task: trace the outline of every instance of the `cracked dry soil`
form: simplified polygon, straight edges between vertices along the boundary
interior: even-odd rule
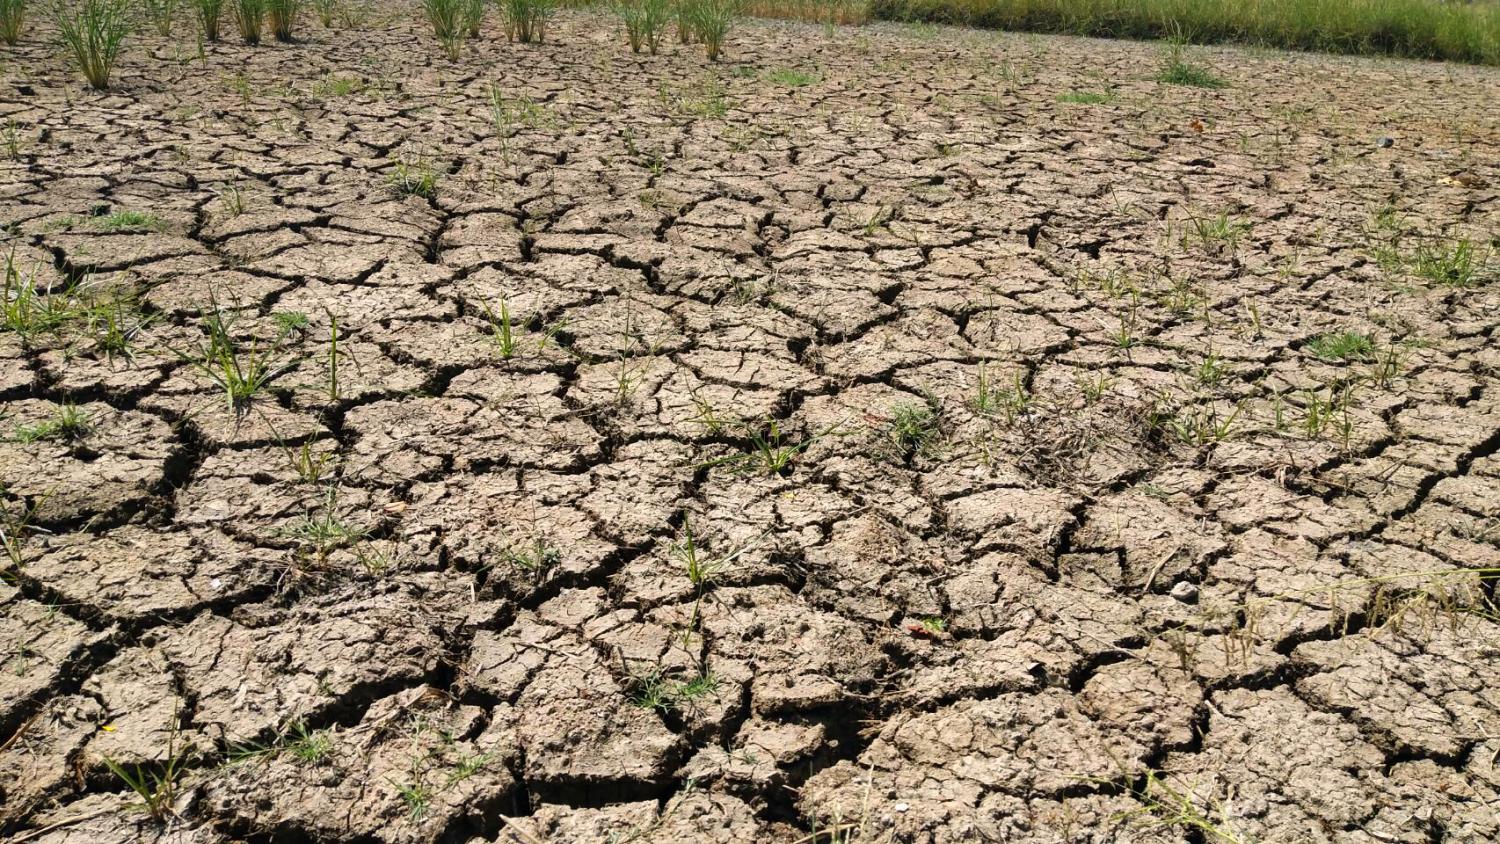
[[[1154,45],[876,26],[838,30],[745,21],[717,66],[690,47],[633,57],[606,16],[563,13],[545,45],[506,44],[494,22],[451,63],[403,6],[382,29],[333,33],[310,22],[300,44],[205,48],[136,35],[108,94],[85,93],[38,38],[7,51],[0,105],[17,145],[0,169],[6,249],[25,281],[66,314],[39,331],[0,333],[0,463],[9,551],[0,599],[0,834],[34,842],[730,842],[1482,842],[1500,837],[1500,676],[1489,574],[1500,565],[1500,293],[1491,252],[1500,210],[1496,69],[1215,49],[1197,54],[1230,84],[1209,91],[1158,83]],[[233,355],[270,381],[237,408],[201,366],[215,315]],[[105,760],[153,775],[175,768],[170,818],[150,819]],[[1466,238],[1476,247],[1467,286],[1424,270],[1423,260]],[[396,182],[432,174],[435,190],[402,193]],[[1112,93],[1102,104],[1058,99],[1083,90]]]

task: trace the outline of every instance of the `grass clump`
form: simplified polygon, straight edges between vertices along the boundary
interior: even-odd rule
[[[423,0],[422,5],[423,16],[432,28],[435,36],[450,60],[456,60],[461,51],[467,23],[467,0]]]
[[[147,20],[151,23],[157,34],[164,38],[171,37],[179,6],[180,0],[140,0],[140,7]]]
[[[59,0],[53,8],[53,17],[63,43],[90,86],[96,90],[108,89],[113,67],[126,37],[130,33],[129,0],[80,0],[73,6]]]
[[[293,33],[297,16],[300,10],[301,0],[264,0],[267,18],[274,38],[279,42],[288,43],[294,40]]]
[[[781,86],[794,88],[808,86],[818,81],[817,75],[793,69],[777,69],[767,73],[767,79],[773,83]]]
[[[1113,101],[1114,97],[1110,93],[1087,91],[1075,91],[1062,94],[1057,98],[1060,103],[1089,105],[1093,104],[1105,104]]]
[[[1375,352],[1374,342],[1370,336],[1352,332],[1334,332],[1319,335],[1308,341],[1305,347],[1315,357],[1328,362],[1362,362],[1371,359]]]
[[[51,418],[31,425],[24,425],[17,427],[14,438],[18,443],[29,443],[48,440],[69,441],[81,439],[92,430],[92,422],[87,412],[72,404],[62,404]]]
[[[220,23],[223,12],[224,0],[191,0],[193,9],[204,38],[207,42],[218,42],[220,38]]]
[[[229,410],[238,413],[243,412],[251,400],[273,380],[295,366],[295,362],[283,355],[283,347],[288,334],[284,327],[270,343],[252,341],[247,345],[234,336],[230,319],[216,308],[204,321],[205,338],[191,352],[178,352],[179,357],[224,391]]]
[[[1464,289],[1476,288],[1495,281],[1500,272],[1491,265],[1492,252],[1476,246],[1470,239],[1459,239],[1448,243],[1429,244],[1418,247],[1411,259],[1411,269],[1414,274],[1434,284]]]
[[[1116,0],[871,0],[870,8],[876,18],[903,21],[923,21],[1019,31],[1037,31],[1109,38],[1150,39],[1178,38],[1188,43],[1205,44],[1232,42],[1293,49],[1359,54],[1385,54],[1489,64],[1500,64],[1500,5],[1493,3],[1464,3],[1430,0]]]
[[[640,53],[643,48],[652,55],[657,54],[663,32],[673,12],[668,0],[618,0],[614,6],[615,13],[621,20],[625,28],[628,43],[633,53]]]
[[[1215,75],[1207,68],[1185,58],[1181,45],[1173,44],[1167,49],[1156,77],[1157,81],[1169,84],[1210,89],[1217,89],[1227,87],[1227,83]]]
[[[499,0],[504,20],[504,28],[508,40],[524,43],[540,43],[544,41],[546,23],[553,13],[555,5],[554,0]]]
[[[248,45],[256,45],[260,43],[267,0],[228,0],[231,4],[231,11],[243,42]]]
[[[24,25],[27,0],[0,0],[0,40],[9,45],[18,44]]]
[[[710,61],[715,61],[720,57],[724,40],[734,21],[740,14],[740,0],[682,0],[693,37],[704,45],[705,55]]]
[[[386,178],[391,190],[401,197],[417,196],[431,201],[436,195],[439,175],[426,161],[420,160],[409,162],[403,160],[397,162]]]

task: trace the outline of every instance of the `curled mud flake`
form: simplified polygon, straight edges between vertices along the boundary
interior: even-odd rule
[[[1348,714],[1354,721],[1368,727],[1391,752],[1458,758],[1477,742],[1500,732],[1500,704],[1495,697],[1497,672],[1493,667],[1500,628],[1488,621],[1468,615],[1463,607],[1448,608],[1436,602],[1429,605],[1403,608],[1401,614],[1385,620],[1384,628],[1325,642],[1306,642],[1293,652],[1293,665],[1314,672],[1296,681],[1297,690],[1320,707]]]
[[[660,806],[657,800],[615,803],[596,808],[542,803],[527,817],[506,818],[506,827],[495,840],[498,844],[567,844],[571,842],[619,840],[623,841],[648,835],[657,823]]]
[[[1077,524],[1073,512],[1081,500],[1061,490],[1000,488],[968,495],[946,502],[944,506],[950,530],[969,541],[976,552],[1000,549],[1012,549],[1029,555],[1044,556],[1058,545],[1064,532]]]
[[[1115,725],[1089,717],[1066,691],[1052,690],[1035,693],[1013,693],[982,701],[963,701],[926,714],[904,713],[891,718],[859,759],[842,761],[810,778],[797,801],[804,815],[828,821],[836,816],[851,821],[865,814],[910,840],[931,841],[961,840],[998,821],[979,812],[986,795],[998,792],[1016,798],[1060,798],[1064,792],[1095,789],[1107,782],[1140,773],[1149,749]]]
[[[312,721],[354,708],[389,689],[418,684],[436,668],[443,644],[431,620],[414,599],[393,593],[338,602],[338,594],[318,601],[324,606],[306,606],[283,620],[255,627],[206,613],[163,638],[161,650],[187,693],[197,700],[193,723],[215,742],[242,744],[257,742],[297,721]]]
[[[87,794],[77,799],[31,817],[26,841],[44,844],[233,844],[235,839],[218,832],[210,825],[198,820],[179,820],[167,825],[151,818],[140,809],[140,801],[131,793],[110,792]]]
[[[484,573],[484,593],[490,596],[519,598],[557,579],[582,580],[594,574],[619,548],[595,533],[595,521],[577,502],[588,490],[586,477],[526,471],[519,479],[515,473],[477,475],[459,482],[449,481],[415,485],[399,532],[408,545],[435,555],[446,554],[451,563],[467,570]]]
[[[712,744],[699,751],[684,767],[683,773],[704,788],[725,791],[752,800],[761,795],[772,794],[784,787],[806,766],[813,765],[828,755],[827,731],[824,725],[791,723],[753,718],[742,726],[727,746]]]
[[[683,753],[682,739],[668,730],[656,713],[629,700],[597,649],[576,634],[524,614],[504,633],[479,632],[464,671],[473,685],[514,704],[515,731],[524,761],[523,776],[531,793],[584,805],[635,799],[659,793]]]
[[[267,742],[238,748],[236,761],[205,787],[207,807],[235,828],[250,834],[299,834],[320,839],[357,838],[397,844],[427,844],[447,838],[453,829],[495,830],[497,815],[515,810],[517,786],[509,770],[518,760],[510,710],[502,706],[492,714],[481,707],[457,704],[435,687],[419,686],[374,702],[355,726],[318,729],[297,723]]]
[[[556,470],[576,469],[599,458],[598,434],[581,421],[570,417],[567,408],[551,394],[527,389],[526,381],[516,378],[510,395],[483,402],[452,398],[390,400],[357,407],[345,419],[346,429],[358,436],[348,460],[352,478],[391,486],[430,476],[442,471],[468,472],[495,467],[535,467]],[[487,382],[486,389],[505,390],[502,378]]]
[[[170,667],[159,649],[141,647],[124,650],[88,680],[81,689],[101,703],[100,728],[88,743],[83,756],[74,762],[77,767],[95,774],[106,774],[105,759],[124,765],[163,765],[171,763],[174,753],[186,756],[209,750],[208,743],[196,729],[181,727],[190,717],[190,707],[178,689]]]
[[[1157,795],[1179,794],[1193,813],[1241,840],[1300,840],[1325,836],[1327,829],[1357,829],[1374,817],[1388,799],[1381,774],[1383,754],[1363,739],[1356,725],[1335,716],[1313,710],[1285,688],[1261,690],[1238,689],[1213,695],[1207,730],[1199,751],[1168,754]]]
[[[661,306],[672,304],[663,297],[638,294],[608,298],[601,302],[570,309],[563,314],[566,330],[573,338],[571,349],[590,358],[612,359],[628,358],[679,351],[687,345],[687,339],[679,330],[675,322]]]
[[[197,241],[166,233],[116,234],[82,234],[60,233],[48,235],[44,238],[47,245],[58,252],[64,265],[76,272],[102,273],[119,271],[159,261],[205,253],[205,247]]]
[[[716,589],[699,605],[700,622],[711,662],[724,659],[750,664],[755,672],[750,691],[753,711],[758,715],[815,710],[840,704],[852,696],[867,694],[886,662],[860,626],[838,615],[816,610],[782,586]]]
[[[1269,480],[1252,477],[1238,477],[1223,482],[1207,497],[1206,504],[1228,528],[1240,530],[1258,527],[1285,536],[1302,538],[1315,542],[1324,542],[1367,533],[1378,524],[1378,519],[1365,503],[1356,499],[1345,498],[1330,504],[1314,496],[1300,494]]]
[[[943,615],[940,596],[934,585],[952,572],[943,556],[911,535],[874,516],[864,515],[835,525],[826,544],[807,550],[804,559],[808,578],[802,594],[819,605],[836,609],[843,616],[889,625],[902,615],[936,617]]]
[[[111,517],[148,506],[165,477],[167,461],[177,448],[171,428],[158,417],[139,411],[121,411],[101,402],[69,404],[27,399],[6,404],[7,415],[0,423],[8,429],[0,443],[0,486],[10,495],[31,501],[34,523],[69,523],[93,517]]]
[[[331,283],[355,283],[369,276],[388,258],[375,253],[371,250],[351,249],[348,245],[337,243],[308,243],[281,250],[270,256],[253,260],[245,266],[248,271],[293,280],[316,279]],[[422,255],[414,250],[396,250],[390,258],[412,262],[421,260]]]
[[[78,757],[81,748],[100,732],[100,727],[106,723],[105,713],[97,700],[88,696],[67,695],[53,698],[23,720],[6,728],[5,748],[0,755],[0,829],[9,829],[48,801],[62,798],[75,784],[73,763]]]
[[[579,506],[599,520],[602,533],[628,545],[641,546],[652,536],[661,533],[669,523],[679,500],[693,476],[695,452],[691,447],[672,440],[641,440],[618,449],[610,463],[600,465],[590,470],[589,477],[593,489],[579,501]]]
[[[1181,510],[1167,503],[1139,492],[1128,492],[1106,497],[1090,506],[1073,538],[1073,546],[1094,549],[1120,549],[1128,571],[1128,585],[1142,592],[1163,591],[1183,577],[1199,575],[1206,562],[1227,549],[1222,530],[1203,513]]]
[[[0,731],[7,735],[25,720],[34,702],[62,683],[75,681],[74,672],[79,671],[92,652],[106,642],[107,634],[95,632],[59,609],[21,597],[8,587],[0,587],[0,640],[0,707]]]
[[[278,571],[288,563],[285,554],[236,542],[216,532],[160,531],[128,526],[102,534],[66,534],[37,540],[29,546],[23,577],[42,586],[82,614],[95,614],[112,621],[149,625],[162,618],[187,618],[204,608],[233,606],[269,589]]]

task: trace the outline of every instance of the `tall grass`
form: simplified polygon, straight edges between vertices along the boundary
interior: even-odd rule
[[[209,42],[217,42],[220,37],[219,27],[223,9],[224,0],[190,0],[202,31],[205,40]]]
[[[681,0],[687,8],[690,25],[695,39],[704,44],[706,57],[710,60],[716,60],[720,57],[723,41],[733,22],[740,14],[740,0]]]
[[[15,45],[19,40],[24,23],[26,0],[0,0],[0,40],[9,45]]]
[[[229,0],[233,16],[242,39],[245,44],[256,45],[260,43],[264,16],[265,12],[266,0]]]
[[[544,40],[546,23],[553,13],[555,5],[554,0],[498,0],[504,19],[504,25],[507,39],[524,43],[540,43]]]
[[[113,66],[130,28],[130,0],[79,0],[75,3],[57,2],[52,11],[61,39],[90,86],[97,90],[108,89]]]
[[[273,35],[276,40],[285,43],[291,43],[294,39],[293,33],[297,16],[300,10],[301,0],[264,0],[267,17]]]
[[[662,34],[672,14],[670,0],[616,0],[614,7],[615,13],[621,18],[626,30],[627,40],[633,53],[640,53],[644,47],[652,56],[657,54]]]
[[[460,55],[468,17],[468,0],[422,0],[422,12],[448,57],[455,60]]]
[[[1474,2],[1443,2],[1439,0],[870,0],[872,13],[878,18],[1118,38],[1177,38],[1194,43],[1239,42],[1286,48],[1360,54],[1375,53],[1500,65],[1500,4],[1489,0]]]
[[[141,10],[160,36],[166,38],[171,36],[179,5],[179,0],[140,0],[140,6]]]

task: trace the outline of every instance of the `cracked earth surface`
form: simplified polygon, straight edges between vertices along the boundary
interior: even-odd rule
[[[564,13],[544,45],[506,44],[492,21],[456,64],[400,9],[387,27],[252,49],[135,38],[108,94],[84,93],[37,41],[7,50],[0,108],[20,142],[0,171],[5,248],[30,282],[59,301],[102,296],[127,310],[128,349],[102,343],[98,316],[0,336],[0,471],[14,552],[0,589],[0,831],[36,842],[1202,841],[1477,842],[1500,838],[1500,671],[1488,573],[1500,565],[1500,287],[1483,256],[1470,287],[1439,284],[1399,256],[1412,243],[1492,242],[1500,220],[1496,69],[1220,50],[1200,53],[1230,85],[1209,91],[1158,83],[1153,45],[878,27],[835,31],[747,21],[715,67],[686,47],[632,57],[609,18]],[[270,383],[238,408],[192,359],[215,311],[239,351],[268,361]],[[175,820],[145,818],[104,760],[157,770],[185,759]],[[401,171],[437,175],[429,197],[392,188]],[[71,431],[46,428],[71,404],[86,422]],[[1114,93],[1103,104],[1060,101],[1080,89]],[[1349,333],[1365,345],[1340,355],[1327,338]]]

